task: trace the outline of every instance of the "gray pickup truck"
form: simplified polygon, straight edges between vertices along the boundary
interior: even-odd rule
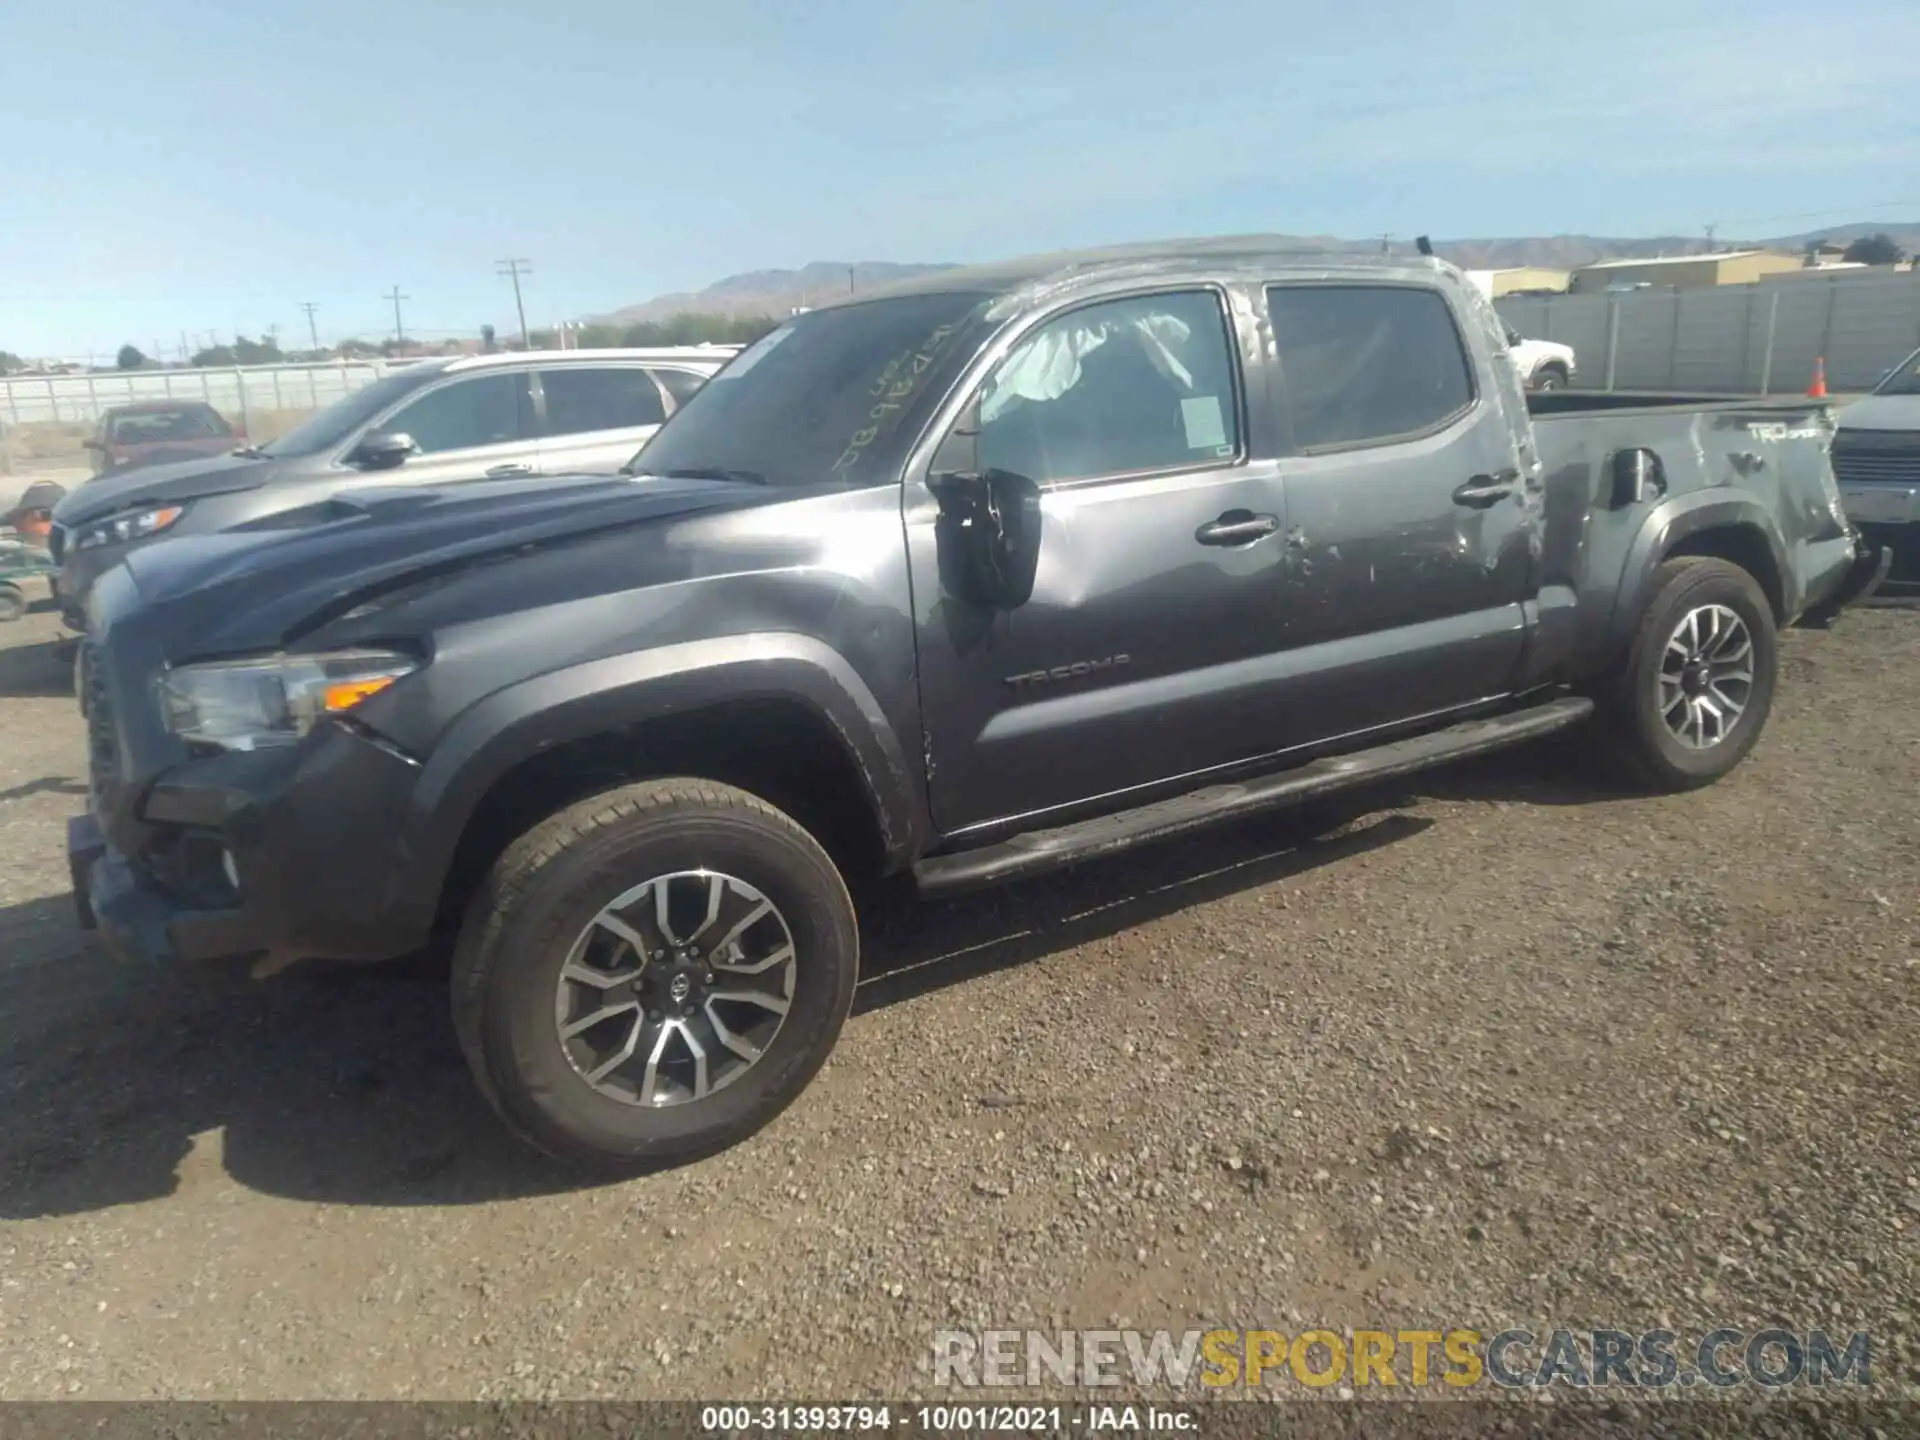
[[[1780,626],[1827,623],[1885,572],[1848,526],[1828,461],[1831,420],[1822,406],[1523,394],[1498,317],[1460,272],[1437,261],[1309,257],[1244,239],[1054,257],[953,272],[797,316],[735,358],[676,412],[624,476],[342,493],[232,531],[141,548],[97,583],[78,669],[91,746],[90,809],[70,825],[69,858],[82,918],[122,954],[151,964],[247,957],[372,962],[450,941],[455,1024],[478,1083],[513,1130],[553,1154],[618,1167],[685,1159],[742,1138],[794,1100],[825,1060],[852,1005],[860,958],[851,877],[905,873],[929,896],[1004,881],[1579,725],[1645,787],[1682,792],[1728,773],[1758,740],[1775,690]]]

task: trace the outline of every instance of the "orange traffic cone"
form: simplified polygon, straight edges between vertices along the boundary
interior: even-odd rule
[[[1824,357],[1816,357],[1812,380],[1807,391],[1808,398],[1824,399],[1828,397],[1828,392],[1824,367]]]

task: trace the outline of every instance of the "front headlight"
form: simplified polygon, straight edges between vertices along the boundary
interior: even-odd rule
[[[184,506],[172,505],[140,511],[132,511],[82,527],[75,532],[72,549],[81,550],[111,543],[126,543],[161,533],[175,524],[184,513]]]
[[[248,751],[296,743],[325,715],[345,713],[419,667],[415,659],[394,652],[359,650],[324,654],[271,656],[184,666],[166,672],[159,681],[160,702],[168,729],[185,740],[230,751]]]

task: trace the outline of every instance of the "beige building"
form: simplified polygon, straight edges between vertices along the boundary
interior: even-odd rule
[[[1595,293],[1614,288],[1665,287],[1700,287],[1754,283],[1766,276],[1802,268],[1803,257],[1755,249],[1649,259],[1604,261],[1574,270],[1570,288],[1577,293]]]
[[[1467,271],[1469,278],[1492,300],[1508,295],[1544,292],[1563,293],[1568,289],[1570,275],[1568,271],[1538,267],[1512,267],[1500,269]]]

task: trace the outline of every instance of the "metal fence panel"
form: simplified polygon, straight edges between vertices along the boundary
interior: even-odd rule
[[[304,411],[322,408],[399,368],[384,359],[305,365],[300,364],[193,370],[156,370],[0,378],[0,419],[9,424],[54,423],[92,424],[106,408],[135,401],[174,399],[206,401],[230,419],[245,422],[252,416],[274,411]]]
[[[1502,298],[1495,307],[1523,335],[1572,345],[1577,357],[1576,387],[1600,389],[1687,389],[1729,393],[1794,393],[1808,386],[1817,359],[1824,358],[1827,384],[1834,391],[1857,392],[1871,388],[1886,370],[1920,345],[1920,271],[1873,274],[1846,272],[1823,278],[1795,278],[1735,287],[1641,290],[1621,294]]]

